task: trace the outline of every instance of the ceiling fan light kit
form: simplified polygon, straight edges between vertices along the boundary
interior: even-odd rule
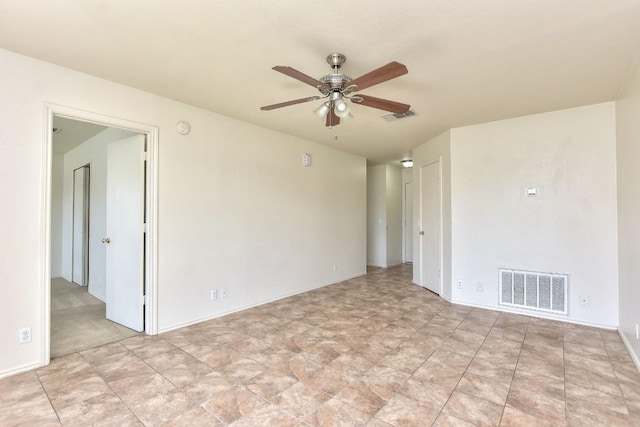
[[[339,70],[346,60],[346,56],[339,53],[334,53],[327,56],[326,61],[335,71],[317,80],[288,66],[274,66],[274,70],[314,87],[320,92],[322,96],[315,96],[293,100],[261,107],[261,109],[266,111],[307,102],[328,98],[330,99],[324,102],[313,111],[317,115],[325,120],[326,126],[330,127],[340,124],[340,119],[352,116],[350,109],[345,100],[349,100],[354,103],[398,114],[403,114],[410,110],[410,105],[384,99],[359,94],[351,95],[354,91],[364,89],[408,73],[406,66],[397,62],[392,62],[355,79],[345,74],[340,74]]]
[[[323,119],[324,119],[329,112],[331,106],[330,102],[324,102],[324,103],[320,105],[317,109],[314,110],[314,113]]]
[[[332,101],[333,103],[333,107],[335,114],[339,117],[344,118],[350,114],[349,108],[342,98],[339,92],[332,92],[332,98],[336,98]]]

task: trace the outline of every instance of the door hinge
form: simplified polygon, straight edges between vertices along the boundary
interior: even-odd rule
[[[142,156],[143,160],[143,161],[147,161],[148,159],[148,152],[146,151],[144,151]]]
[[[147,224],[145,223],[143,223],[143,232],[146,233],[147,231]]]
[[[147,305],[147,296],[145,295],[143,295],[142,303],[143,305]]]

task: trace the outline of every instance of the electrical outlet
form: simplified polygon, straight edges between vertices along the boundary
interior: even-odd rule
[[[28,328],[24,328],[19,331],[19,344],[22,344],[31,342],[31,327],[26,327]]]
[[[477,282],[477,292],[483,292],[484,290],[484,286],[482,282]]]
[[[588,306],[589,304],[589,299],[588,295],[583,295],[579,297],[580,301],[580,305],[583,306]]]
[[[639,340],[640,340],[640,328],[638,323],[635,324],[636,332],[636,339]]]
[[[227,287],[224,287],[220,289],[220,297],[222,298],[226,298],[227,296]]]
[[[463,285],[462,280],[458,280],[457,285],[457,289],[463,289]]]
[[[336,272],[337,270],[337,268],[335,264],[333,266],[333,272]]]
[[[217,294],[217,290],[213,289],[215,290],[211,290],[210,295],[210,299],[213,300],[217,300],[218,296]]]

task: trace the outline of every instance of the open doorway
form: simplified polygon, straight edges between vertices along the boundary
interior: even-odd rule
[[[155,231],[156,203],[155,199],[157,136],[156,128],[60,107],[51,107],[47,109],[51,131],[47,139],[49,168],[48,181],[49,219],[48,224],[49,258],[45,299],[45,330],[50,331],[44,350],[44,364],[48,363],[49,358],[71,353],[141,333],[157,334],[155,298]]]

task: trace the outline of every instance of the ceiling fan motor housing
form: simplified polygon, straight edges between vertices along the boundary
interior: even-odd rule
[[[333,53],[329,55],[328,55],[326,59],[327,63],[333,68],[338,68],[338,69],[343,65],[346,60],[346,56],[342,54],[338,53]]]
[[[343,84],[351,81],[353,79],[349,76],[344,74],[329,74],[319,79],[319,81],[325,85],[330,86],[331,90],[327,90],[326,87],[321,87],[319,88],[321,92],[326,95],[326,94],[343,88]]]
[[[329,86],[330,90],[325,87],[320,87],[318,88],[323,95],[327,95],[333,92],[338,92],[342,93],[344,88],[347,86],[343,85],[353,80],[350,76],[338,73],[338,69],[343,65],[346,60],[346,56],[339,53],[332,53],[326,57],[327,63],[334,69],[334,73],[325,76],[319,79],[323,84]]]

